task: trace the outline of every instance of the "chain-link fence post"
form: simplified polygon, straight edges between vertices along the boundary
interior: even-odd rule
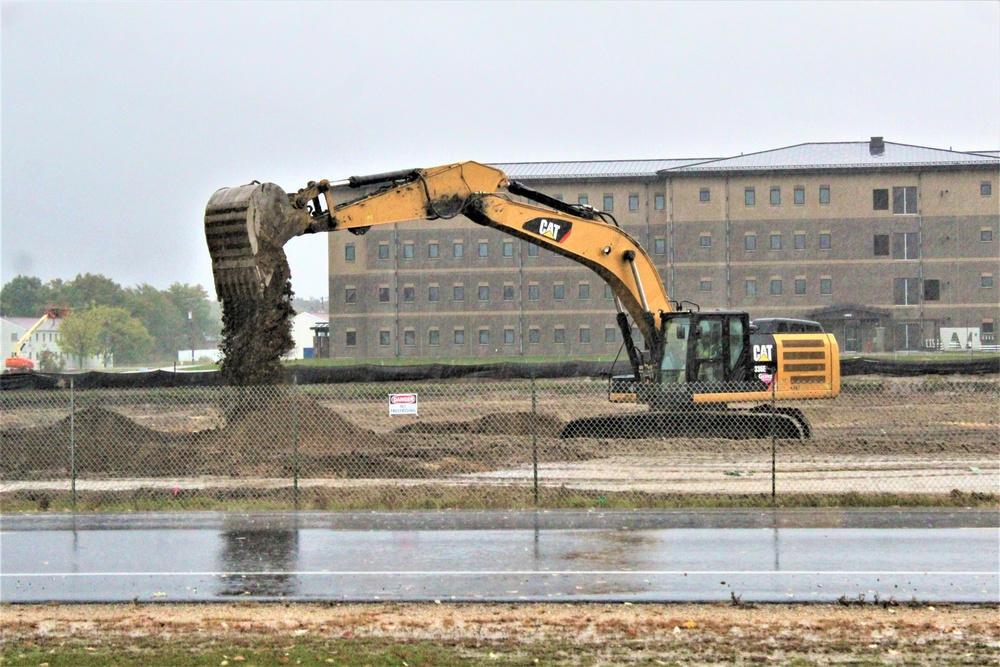
[[[775,367],[772,372],[771,383],[771,410],[770,427],[772,463],[772,467],[771,471],[772,475],[772,504],[776,504],[776,407],[776,396],[777,368]]]
[[[297,383],[297,376],[293,375],[292,380],[292,429],[293,451],[293,502],[295,511],[299,509],[299,461],[298,438],[298,416]]]
[[[70,417],[69,421],[70,429],[70,463],[71,485],[71,506],[74,512],[76,509],[76,468],[75,445],[75,401],[74,382],[72,376],[70,379]]]
[[[534,503],[537,509],[539,502],[538,465],[537,421],[537,401],[535,377],[535,369],[532,365],[531,374],[531,403],[532,407],[531,416],[532,449],[533,453],[533,475]]]

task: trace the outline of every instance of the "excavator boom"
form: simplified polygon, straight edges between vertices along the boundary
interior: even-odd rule
[[[331,185],[327,180],[314,183],[292,195],[269,183],[222,189],[213,194],[206,210],[205,225],[218,297],[223,302],[264,294],[284,258],[281,248],[289,239],[303,234],[346,230],[361,234],[372,226],[424,219],[452,218],[462,214],[477,224],[490,227],[569,258],[595,271],[611,288],[621,311],[629,314],[649,346],[657,340],[659,329],[655,314],[673,310],[653,262],[644,249],[629,234],[588,207],[570,206],[511,181],[499,170],[474,162],[465,162],[428,169],[416,169],[348,179],[345,184]],[[515,196],[544,201],[547,205],[518,201]],[[635,370],[639,363],[634,353],[630,355]],[[623,318],[618,318],[627,339]]]

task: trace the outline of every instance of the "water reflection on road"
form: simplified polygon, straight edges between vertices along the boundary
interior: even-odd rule
[[[727,512],[606,512],[280,513],[240,514],[5,517],[0,542],[0,601],[66,601],[287,599],[302,600],[558,600],[721,601],[737,595],[746,601],[828,601],[861,595],[908,600],[1000,601],[1000,544],[996,512]]]

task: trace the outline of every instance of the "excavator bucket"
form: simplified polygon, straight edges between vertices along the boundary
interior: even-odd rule
[[[207,205],[205,215],[205,232],[211,258],[217,298],[221,301],[259,298],[270,283],[277,269],[286,264],[282,246],[291,238],[301,233],[302,213],[293,208],[286,193],[277,185],[270,183],[254,183],[238,187],[221,189],[214,193]]]

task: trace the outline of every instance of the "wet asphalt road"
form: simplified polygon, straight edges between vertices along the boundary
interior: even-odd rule
[[[997,511],[959,510],[686,510],[680,511],[420,512],[68,515],[19,515],[0,518],[0,602],[64,602],[290,600],[318,601],[439,600],[486,601],[726,601],[737,595],[744,602],[829,602],[841,599],[1000,603],[1000,515]]]

